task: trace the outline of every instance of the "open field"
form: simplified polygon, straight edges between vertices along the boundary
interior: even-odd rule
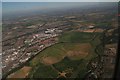
[[[82,61],[83,60],[72,60],[67,57],[65,57],[62,61],[55,64],[53,64],[60,72],[64,71],[68,69],[72,69],[74,71],[77,67]]]
[[[28,66],[32,67],[32,69],[24,74],[20,74],[22,73],[21,69],[14,73],[15,74],[11,76],[15,77],[19,76],[26,77],[28,75],[28,77],[35,78],[46,78],[44,77],[50,78],[54,78],[58,77],[60,72],[62,73],[66,73],[66,76],[69,77],[78,77],[76,76],[80,73],[84,74],[79,76],[82,77],[85,75],[85,74],[87,70],[87,64],[91,58],[95,57],[94,49],[97,44],[99,44],[99,36],[95,37],[95,39],[92,39],[94,36],[95,35],[99,33],[92,34],[77,32],[67,32],[69,33],[64,33],[64,35],[60,36],[59,43],[47,48],[43,51],[41,52],[34,58],[29,62]],[[29,75],[27,74],[29,73]],[[68,41],[65,41],[66,40]],[[23,76],[24,75],[26,76]]]
[[[51,67],[52,66],[41,64],[43,63],[40,63],[38,64],[34,67],[33,68],[30,72],[29,76],[27,77],[34,78],[56,78],[58,76],[58,72]]]
[[[59,76],[58,73],[59,72],[65,72],[69,74],[69,77],[77,77],[77,74],[79,77],[83,77],[85,74],[87,70],[87,64],[92,58],[96,56],[95,51],[94,53],[95,46],[99,44],[100,40],[99,39],[99,33],[91,33],[75,32],[67,32],[60,36],[59,41],[60,42],[52,46],[47,48],[30,61],[30,66],[34,68],[35,70],[35,72],[31,71],[29,75],[33,77],[54,77]],[[84,74],[82,75],[78,75],[80,72]],[[96,35],[98,35],[97,37],[93,37]],[[49,75],[55,74],[52,76]],[[51,70],[52,70],[52,74],[51,74]],[[53,68],[54,66],[54,70]],[[70,73],[69,71],[70,69]],[[93,39],[94,38],[96,39]],[[46,67],[48,68],[45,68]],[[40,73],[41,72],[43,73]]]
[[[100,40],[99,39],[99,33],[89,33],[79,32],[75,32],[71,31],[73,32],[69,32],[63,33],[64,34],[59,37],[59,43],[56,44],[47,48],[41,52],[29,62],[28,66],[30,66],[30,71],[29,69],[26,73],[22,74],[20,73],[24,73],[21,71],[24,69],[20,69],[18,74],[18,71],[14,73],[15,74],[11,76],[13,77],[27,77],[25,76],[32,78],[52,78],[61,77],[61,75],[65,77],[71,77],[73,78],[79,76],[79,77],[83,77],[85,74],[87,70],[87,63],[88,63],[90,59],[94,58],[96,55],[94,51],[96,45],[98,45]],[[93,37],[96,35],[98,35],[97,37]],[[82,75],[78,75],[81,73],[82,73]],[[20,74],[22,75],[20,76],[18,75]],[[27,70],[26,68],[25,72]]]
[[[61,42],[65,42],[78,43],[85,43],[90,41],[93,34],[94,33],[89,33],[79,32],[71,31],[73,32],[69,32],[63,33],[59,38],[60,43]]]
[[[48,48],[42,52],[30,62],[32,62],[32,65],[36,65],[39,61],[40,62],[44,64],[49,65],[54,64],[60,61],[66,57],[66,56],[70,58],[71,59],[80,59],[84,58],[89,54],[91,47],[92,46],[88,43],[61,43],[57,44],[53,46]]]
[[[69,57],[69,58],[74,60],[75,59],[82,59],[86,57],[90,52],[91,48],[91,45],[88,43],[79,43],[81,44],[77,43],[79,44],[73,44],[73,48],[72,48],[67,51],[67,57]],[[69,45],[68,44],[68,46],[69,46]]]
[[[105,30],[101,29],[87,29],[89,30],[85,30],[82,32],[86,32],[90,33],[91,31],[91,33],[96,32],[103,32]]]
[[[31,61],[30,62],[32,66],[33,66],[40,62],[46,64],[50,65],[51,64],[57,63],[59,61],[64,58],[65,54],[66,53],[62,50],[61,50],[63,46],[62,44],[58,44],[54,45],[50,47],[43,51],[39,54]]]
[[[30,70],[31,70],[31,67],[28,67],[26,66],[21,69],[12,74],[7,77],[9,78],[24,78],[28,75]]]
[[[24,73],[25,74],[21,74],[24,67],[13,74],[12,73],[12,77],[27,77],[25,76],[32,78],[53,78],[60,77],[62,74],[65,77],[71,77],[73,78],[79,76],[79,77],[83,77],[85,74],[87,70],[87,63],[88,63],[90,59],[94,58],[96,55],[94,51],[96,45],[98,45],[100,40],[99,41],[99,37],[98,33],[89,33],[79,32],[75,32],[71,31],[73,32],[69,32],[63,33],[64,34],[59,37],[59,43],[56,44],[47,48],[41,52],[29,62],[28,66],[30,66],[30,67],[29,71],[27,68]],[[98,35],[97,37],[93,37],[96,35]],[[78,75],[81,73],[82,73],[82,75]],[[93,39],[94,38],[96,39]],[[64,75],[65,74],[67,75]]]
[[[75,32],[66,32],[68,33],[64,33],[64,35],[61,35],[59,39],[59,43],[56,44],[47,48],[41,52],[31,60],[28,64],[32,69],[28,70],[26,73],[22,74],[20,74],[24,72],[20,71],[23,69],[18,70],[16,74],[16,71],[13,76],[12,74],[12,77],[27,77],[25,76],[32,78],[54,78],[59,77],[62,75],[66,74],[65,77],[74,78],[78,77],[83,78],[85,75],[88,69],[87,70],[87,65],[90,60],[96,56],[95,52],[94,51],[95,47],[100,43],[100,36],[99,38],[100,33],[93,33]],[[60,74],[61,72],[61,75]]]

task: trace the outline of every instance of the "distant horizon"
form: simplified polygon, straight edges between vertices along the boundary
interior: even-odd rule
[[[69,2],[2,2],[2,14],[3,16],[12,15],[14,16],[16,14],[20,15],[24,14],[22,15],[27,14],[29,14],[36,11],[39,12],[46,12],[54,10],[70,9],[73,8],[79,7],[79,8],[83,7],[98,6],[102,6],[102,3],[105,3],[103,2],[71,2],[73,3]],[[105,2],[106,6],[107,5],[113,5],[113,3],[117,3],[118,2],[114,2],[110,3],[112,2],[109,3]]]
[[[1,2],[119,2],[120,0],[19,0],[21,1],[15,0],[4,0]]]
[[[62,2],[51,2],[53,3],[45,2],[3,2],[2,5],[3,13],[5,13],[10,12],[8,13],[13,12],[19,11],[17,12],[21,11],[25,11],[28,10],[26,11],[33,10],[41,10],[56,9],[64,8],[75,7],[79,7],[86,6],[86,7],[90,5],[95,5],[100,4],[98,2],[92,3],[87,3],[87,2],[80,4],[82,3],[75,3],[77,2],[73,3],[70,3],[66,2],[68,3]]]

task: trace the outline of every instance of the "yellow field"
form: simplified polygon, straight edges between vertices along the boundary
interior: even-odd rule
[[[67,53],[67,57],[69,57],[71,59],[76,59],[74,60],[79,59],[85,58],[90,52],[91,46],[89,43],[80,43],[82,44],[77,44],[72,48],[74,49],[69,50]]]
[[[12,73],[12,74],[7,77],[9,78],[24,78],[28,75],[30,70],[31,70],[31,67],[28,67],[26,66],[22,68],[14,73]]]

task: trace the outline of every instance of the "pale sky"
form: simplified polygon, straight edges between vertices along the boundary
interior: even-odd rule
[[[10,14],[17,12],[15,13],[19,12],[17,13],[22,12],[36,10],[42,10],[40,11],[46,10],[50,8],[50,9],[54,8],[58,9],[56,8],[72,7],[73,5],[73,7],[79,5],[83,5],[81,4],[76,3],[74,4],[73,2],[118,2],[120,0],[1,0],[2,3],[3,1],[2,6],[3,12],[5,15],[7,13],[8,14],[12,13]],[[67,4],[69,3],[48,3],[50,4],[46,3],[28,3],[30,4],[24,3],[18,3],[21,2],[72,2],[72,3]],[[2,10],[0,10],[0,16],[2,12]],[[3,3],[5,2],[11,2],[9,3]],[[13,2],[19,2],[17,3],[11,3]],[[1,4],[0,3],[0,8],[1,8]]]
[[[120,0],[0,0],[3,2],[116,2],[120,1]]]

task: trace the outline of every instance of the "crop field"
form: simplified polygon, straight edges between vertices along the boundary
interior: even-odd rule
[[[30,72],[29,76],[27,77],[34,78],[54,78],[58,76],[58,72],[55,70],[54,69],[52,66],[45,65],[41,63],[40,63],[35,66],[34,67]]]
[[[99,35],[101,34],[97,33],[91,33],[73,32],[67,32],[69,33],[65,33],[59,37],[59,43],[56,44],[52,46],[45,49],[45,50],[41,52],[29,62],[31,67],[33,67],[34,70],[31,71],[29,75],[31,77],[43,77],[41,78],[48,77],[48,78],[55,77],[53,78],[61,76],[60,75],[59,73],[62,72],[60,73],[64,72],[66,75],[66,77],[83,77],[87,70],[87,63],[88,63],[90,59],[94,58],[96,55],[94,51],[96,44],[97,46],[100,42]],[[82,73],[82,75],[77,75],[80,73]],[[97,37],[95,37],[94,36],[95,35],[97,35]],[[93,36],[94,37],[94,38],[93,40]]]
[[[31,70],[31,67],[26,66],[24,67],[12,74],[7,77],[11,78],[24,78],[28,75],[30,70]]]
[[[75,31],[70,31],[72,32],[66,32],[62,34],[59,38],[60,43],[61,42],[65,42],[78,43],[85,43],[90,41],[91,39],[92,36],[93,38],[94,33],[89,33],[81,32],[77,31],[79,32]]]

